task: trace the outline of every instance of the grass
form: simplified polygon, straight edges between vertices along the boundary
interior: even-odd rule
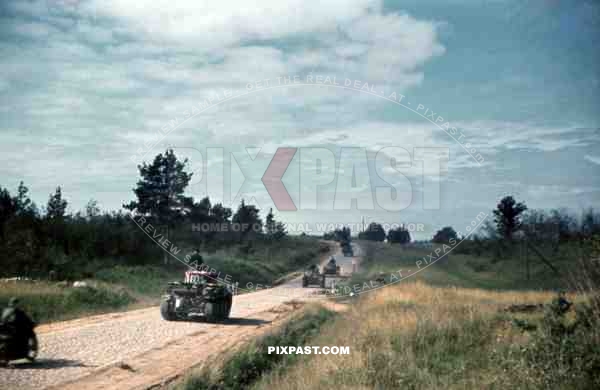
[[[89,287],[83,288],[64,288],[51,283],[41,282],[34,283],[28,282],[9,282],[0,284],[0,306],[5,307],[11,297],[15,296],[20,298],[22,307],[37,323],[45,323],[58,320],[66,320],[89,314],[94,314],[127,307],[135,301],[134,297],[124,289],[116,289],[109,285],[101,284],[94,288]]]
[[[379,290],[360,298],[358,302],[323,329],[323,333],[310,344],[350,346],[350,355],[306,355],[285,371],[271,371],[253,385],[253,389],[290,389],[363,388],[389,389],[398,388],[421,389],[513,388],[545,389],[550,388],[596,388],[600,383],[600,353],[594,349],[600,341],[598,312],[589,315],[590,305],[578,299],[576,310],[563,317],[554,315],[551,310],[528,314],[510,314],[502,309],[512,304],[552,302],[554,295],[548,292],[494,291],[476,289],[432,287],[418,280]],[[524,330],[514,318],[527,319],[536,327]],[[567,324],[564,331],[554,332],[561,327],[556,323]]]
[[[155,297],[156,302],[161,293],[164,289],[167,282],[181,279],[185,268],[178,266],[167,267],[151,266],[116,266],[109,268],[100,270],[95,273],[94,277],[98,280],[115,285],[125,286],[140,299]]]
[[[413,273],[412,279],[423,281],[432,286],[455,286],[472,288],[495,289],[499,290],[564,289],[569,286],[568,276],[575,267],[577,261],[574,256],[575,252],[567,253],[570,248],[566,248],[550,259],[559,271],[558,275],[530,254],[530,277],[528,281],[524,258],[518,255],[495,261],[492,256],[484,254],[480,256],[458,253],[460,246],[426,268],[423,259],[434,253],[436,247],[429,249],[408,248],[381,243],[368,242],[362,244],[366,253],[362,266],[363,272],[350,280],[349,285],[376,279],[381,271],[389,282],[391,273],[403,269],[403,275],[407,275],[409,270]],[[416,265],[421,261],[421,269]]]
[[[495,261],[490,257],[455,253],[401,282],[359,295],[349,309],[323,329],[323,333],[311,341],[311,345],[337,345],[350,347],[351,355],[304,356],[283,372],[271,371],[250,387],[256,390],[276,388],[286,390],[311,388],[318,389],[338,388],[369,389],[458,389],[471,388],[586,389],[600,388],[600,299],[594,290],[571,291],[568,295],[575,308],[563,314],[557,309],[555,289],[567,287],[568,268],[576,265],[571,248],[562,248],[551,262],[565,274],[557,275],[541,264],[531,264],[531,279],[527,280],[521,258],[515,257]],[[368,243],[362,265],[362,273],[355,276],[346,284],[350,286],[379,278],[381,271],[389,283],[391,272],[415,270],[415,263],[428,255],[428,250]],[[533,311],[506,311],[514,305],[532,305]],[[586,275],[579,275],[579,280],[585,286],[594,286],[592,279],[585,282]]]
[[[190,376],[180,387],[181,390],[229,390],[246,389],[259,379],[264,374],[270,372],[277,372],[282,373],[297,360],[298,355],[268,354],[267,347],[306,345],[312,339],[318,335],[323,325],[335,317],[335,313],[322,307],[311,306],[289,320],[286,324],[275,331],[247,345],[226,361],[220,369],[216,371],[205,370],[199,374]]]

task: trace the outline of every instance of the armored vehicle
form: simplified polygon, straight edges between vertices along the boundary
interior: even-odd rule
[[[337,283],[348,278],[348,276],[343,276],[341,270],[340,266],[338,266],[336,261],[334,257],[332,256],[327,264],[323,268],[323,272],[324,280],[323,287],[329,289],[334,288]]]
[[[304,272],[302,280],[302,287],[308,287],[312,285],[318,286],[322,288],[325,286],[325,275],[320,273],[317,265],[312,265]]]
[[[344,256],[347,257],[352,257],[354,256],[353,249],[350,243],[346,243],[348,244],[342,246],[342,251]]]
[[[228,318],[232,307],[233,293],[229,287],[217,281],[217,274],[204,271],[186,271],[184,282],[173,282],[169,283],[165,293],[162,298],[160,308],[162,318],[169,321],[199,317],[211,322],[224,320]]]
[[[331,257],[329,261],[323,268],[323,273],[326,275],[339,275],[340,273],[340,267],[338,266],[334,257]]]

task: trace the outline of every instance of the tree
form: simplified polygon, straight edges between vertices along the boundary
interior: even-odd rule
[[[458,238],[456,231],[452,228],[453,227],[447,226],[437,231],[432,240],[432,242],[437,243],[446,243],[450,242],[451,239],[455,240],[459,239]]]
[[[398,243],[399,244],[407,244],[411,242],[411,237],[409,232],[404,226],[400,226],[395,229],[391,229],[388,233],[387,238],[388,242],[392,244]]]
[[[144,163],[138,167],[141,178],[137,183],[137,187],[133,190],[138,200],[123,206],[124,208],[155,219],[161,223],[169,223],[182,216],[184,212],[184,206],[190,202],[183,194],[192,176],[185,171],[188,160],[179,161],[172,150],[167,150],[164,155],[158,154],[151,165]]]
[[[62,193],[61,188],[59,185],[56,189],[54,194],[50,194],[46,210],[46,218],[52,221],[62,221],[64,218],[67,206],[67,201],[62,198]]]
[[[592,236],[600,234],[600,215],[591,208],[589,208],[583,212],[580,229],[581,232],[584,237],[591,238]]]
[[[210,211],[210,214],[213,220],[217,223],[229,223],[232,216],[232,210],[229,208],[225,207],[220,203],[216,203],[218,204],[213,205]]]
[[[276,230],[276,220],[275,222],[272,207],[266,217],[265,226],[265,230],[266,234],[270,237],[273,236]]]
[[[5,228],[5,224],[17,213],[17,207],[14,198],[11,197],[9,191],[5,189],[0,188],[0,237],[4,237]]]
[[[265,226],[265,232],[268,238],[279,240],[288,234],[284,224],[275,220],[272,208],[271,208],[266,218]]]
[[[496,224],[496,229],[500,236],[507,240],[511,241],[515,232],[521,227],[521,214],[528,209],[524,203],[518,202],[511,196],[506,196],[498,203],[497,208],[493,211],[495,216],[494,220]]]
[[[364,240],[373,241],[383,242],[386,238],[386,233],[382,225],[374,222],[371,222],[368,227],[366,231],[360,233],[359,238]]]
[[[145,216],[158,223],[167,227],[166,238],[169,239],[169,231],[174,223],[182,219],[189,210],[185,209],[190,205],[190,199],[184,196],[184,192],[192,176],[185,171],[188,160],[179,161],[171,148],[163,154],[158,154],[151,164],[144,163],[138,167],[141,178],[133,191],[138,199],[122,207]],[[164,252],[164,262],[168,264],[168,256]]]
[[[29,189],[25,186],[23,181],[21,181],[18,187],[17,192],[17,196],[14,198],[16,209],[17,214],[22,215],[27,214],[31,215],[35,214],[36,206],[31,200],[28,195]]]
[[[98,203],[95,199],[90,199],[86,205],[85,209],[86,215],[87,218],[90,219],[94,218],[100,215],[100,208],[98,207]]]
[[[263,228],[262,220],[259,215],[259,210],[253,205],[247,205],[243,199],[232,220],[235,226],[234,231],[239,231],[242,238],[249,236],[254,236],[256,232],[261,232]]]
[[[323,239],[326,240],[331,240],[331,241],[335,240],[335,233],[332,231],[328,232],[325,232],[323,235]]]
[[[202,223],[211,222],[211,203],[209,198],[205,197],[199,202],[194,202],[192,198],[188,198],[185,200],[186,204],[185,208],[187,211],[187,216],[192,223]]]
[[[334,232],[334,237],[335,241],[342,242],[349,242],[351,239],[351,231],[349,227],[344,226],[340,229],[335,229]]]
[[[287,231],[285,226],[286,225],[281,222],[276,222],[275,232],[274,233],[274,237],[276,240],[280,240],[281,239],[287,235]]]

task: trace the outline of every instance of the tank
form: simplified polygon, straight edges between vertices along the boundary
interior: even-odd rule
[[[323,267],[323,273],[326,275],[338,275],[340,270],[334,258],[331,258],[327,264]]]
[[[308,287],[312,285],[315,285],[323,288],[325,283],[325,275],[319,273],[318,265],[311,265],[304,273],[302,279],[302,287]]]
[[[183,282],[172,282],[168,284],[166,291],[161,300],[160,311],[162,318],[168,321],[201,318],[207,321],[212,322],[221,321],[229,318],[233,299],[233,294],[229,286],[220,283],[216,280],[217,274],[204,271],[187,271]]]

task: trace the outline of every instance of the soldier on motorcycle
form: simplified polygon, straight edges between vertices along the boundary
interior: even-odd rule
[[[0,320],[0,324],[1,324],[10,330],[18,345],[27,345],[29,339],[33,334],[33,330],[35,326],[35,322],[19,307],[19,300],[14,297],[9,300],[8,306],[3,311]]]

